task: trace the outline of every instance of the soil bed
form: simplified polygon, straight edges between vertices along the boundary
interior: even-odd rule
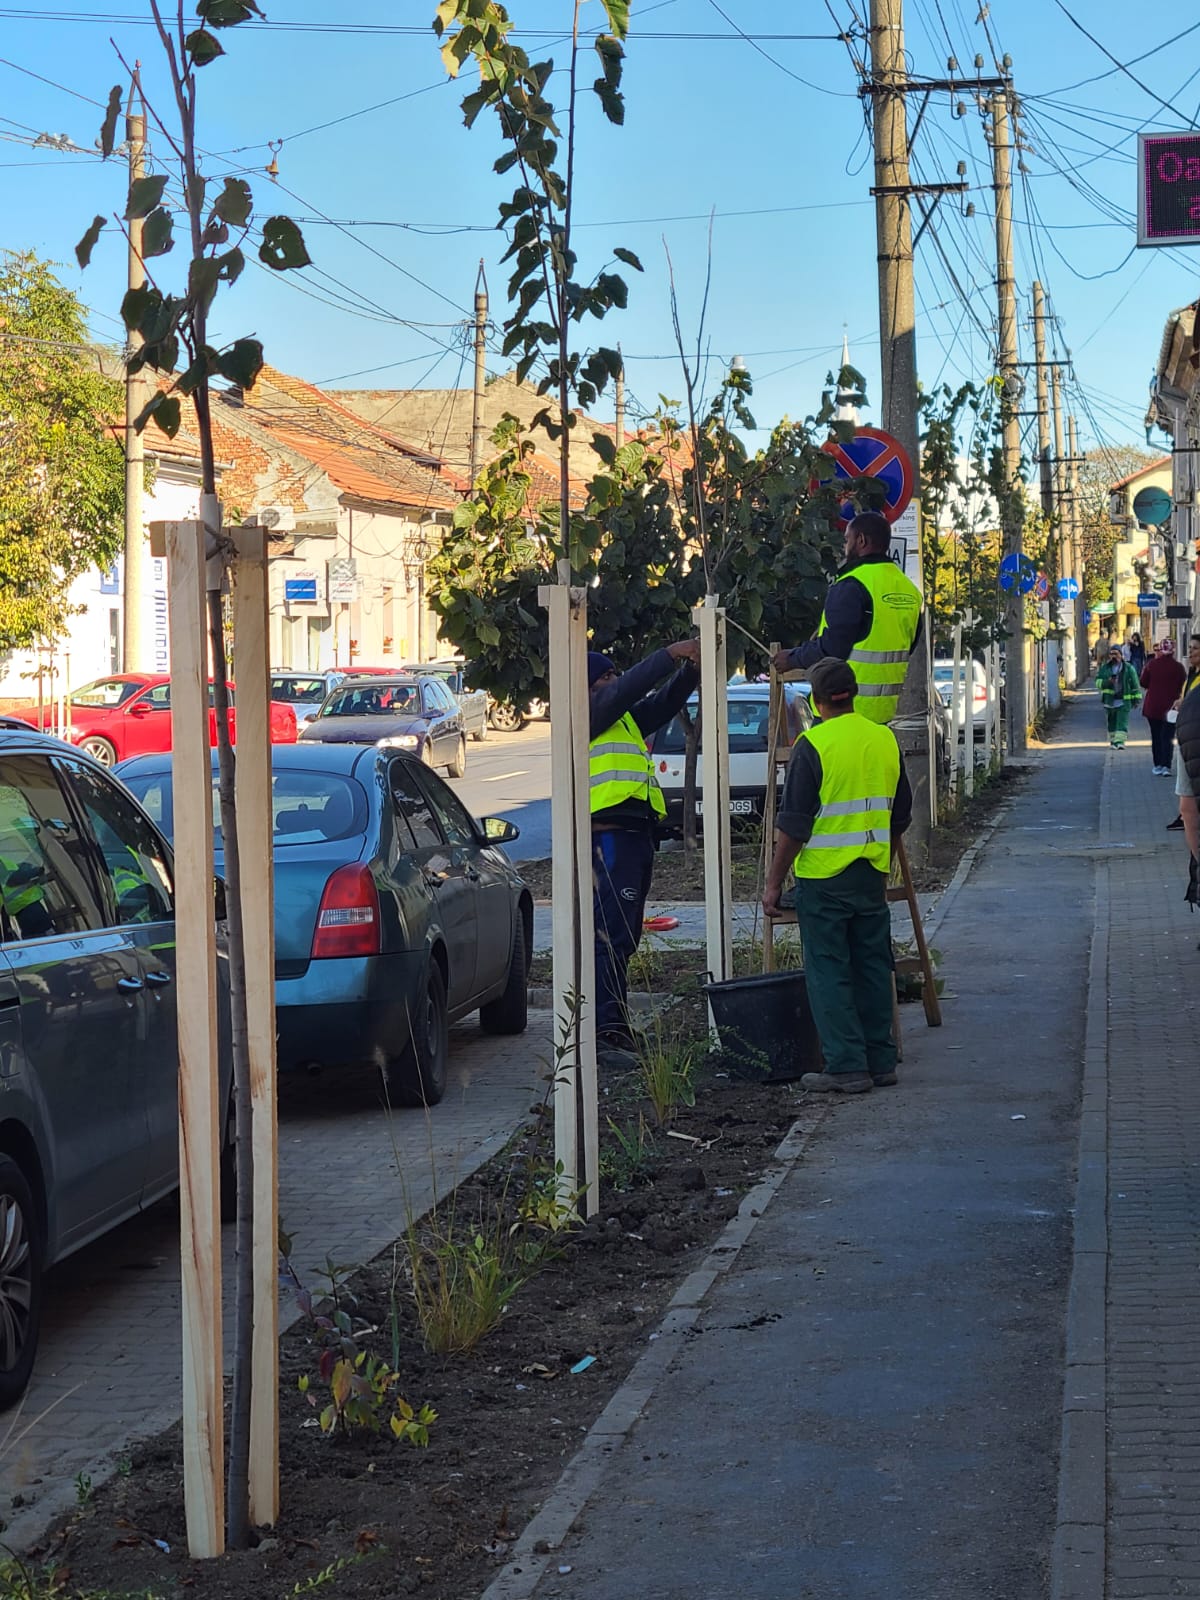
[[[64,1595],[207,1597],[217,1600],[282,1600],[319,1589],[333,1598],[425,1594],[432,1600],[469,1600],[483,1589],[654,1332],[672,1292],[732,1216],[804,1104],[798,1086],[754,1084],[727,1076],[715,1056],[698,1069],[696,1105],[680,1107],[672,1127],[688,1140],[653,1129],[649,1155],[633,1160],[607,1124],[610,1118],[630,1140],[650,1113],[639,1085],[628,1078],[601,1078],[601,1125],[605,1184],[599,1216],[562,1240],[559,1253],[516,1292],[502,1321],[468,1356],[436,1357],[424,1350],[407,1287],[403,1246],[380,1257],[348,1278],[355,1316],[375,1331],[359,1343],[401,1371],[400,1393],[417,1408],[427,1402],[439,1415],[422,1450],[373,1434],[323,1436],[297,1382],[308,1373],[323,1405],[329,1390],[315,1381],[319,1352],[309,1323],[299,1324],[282,1339],[282,1519],[258,1548],[202,1564],[186,1558],[179,1428],[132,1448],[120,1472],[55,1528],[34,1557],[60,1576]],[[535,1135],[528,1133],[447,1200],[462,1224],[515,1203]],[[672,1014],[685,1027],[703,1017],[702,1001],[689,997]],[[591,1355],[585,1371],[570,1369]]]

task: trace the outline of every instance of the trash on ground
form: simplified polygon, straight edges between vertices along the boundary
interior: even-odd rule
[[[585,1371],[596,1362],[597,1358],[593,1355],[587,1355],[570,1368],[571,1374],[579,1374]]]

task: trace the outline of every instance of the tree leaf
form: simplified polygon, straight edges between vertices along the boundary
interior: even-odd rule
[[[197,16],[210,27],[219,29],[238,25],[248,20],[253,15],[263,16],[255,0],[198,0],[196,8]]]
[[[628,35],[630,16],[630,0],[602,0],[611,32],[619,38],[624,39]]]
[[[197,389],[205,378],[211,375],[217,359],[217,353],[209,346],[205,345],[196,359],[177,380],[176,388],[182,395],[190,395]]]
[[[276,216],[268,219],[264,225],[262,241],[259,252],[260,259],[273,270],[284,270],[303,267],[311,263],[300,229],[289,217]]]
[[[214,34],[202,28],[194,31],[186,37],[184,43],[195,67],[201,68],[225,53],[224,48]]]
[[[644,270],[640,261],[634,253],[623,247],[614,247],[613,253],[615,258],[636,270],[640,272]]]
[[[252,209],[252,197],[249,185],[244,179],[228,177],[224,181],[224,188],[213,204],[213,215],[233,227],[244,227],[249,220]]]
[[[130,186],[128,202],[124,214],[125,220],[136,220],[145,218],[160,205],[168,179],[167,174],[155,174],[134,180]]]
[[[151,212],[145,220],[143,229],[142,250],[143,257],[149,259],[169,252],[173,247],[173,218],[170,212],[160,206]]]
[[[174,438],[179,429],[181,420],[181,409],[179,399],[157,391],[150,399],[134,421],[134,426],[137,432],[141,433],[151,419],[169,437]]]
[[[105,218],[97,214],[88,229],[75,247],[75,252],[80,269],[86,268],[90,261],[93,250],[105,225]]]
[[[252,387],[264,364],[263,344],[255,338],[244,338],[236,341],[229,349],[218,356],[217,368],[221,375],[244,390]]]
[[[120,114],[123,93],[121,85],[116,85],[111,88],[100,135],[100,145],[103,158],[107,159],[112,153],[115,146],[115,137],[118,118]]]
[[[593,88],[609,121],[619,126],[624,124],[625,111],[623,95],[602,77],[594,81]]]

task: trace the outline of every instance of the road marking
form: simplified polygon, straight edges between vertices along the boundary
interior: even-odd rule
[[[484,777],[478,780],[481,782],[493,782],[502,781],[521,776],[528,775],[528,769],[521,769],[515,771]]]

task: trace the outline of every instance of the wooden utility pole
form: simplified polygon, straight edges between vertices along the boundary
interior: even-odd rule
[[[1010,92],[1007,88],[990,97],[995,203],[999,340],[998,367],[1001,380],[1001,410],[1004,484],[999,503],[1004,555],[1023,556],[1024,497],[1020,471],[1020,439],[1018,413],[1019,358],[1013,252]],[[1006,655],[1006,710],[1008,749],[1012,754],[1026,750],[1030,709],[1027,702],[1026,675],[1025,599],[1015,573],[1005,606],[1005,625],[1008,636]]]
[[[147,602],[151,588],[148,544],[143,523],[144,438],[133,425],[147,399],[144,373],[127,371],[125,381],[125,511],[123,557],[123,603],[121,665],[126,673],[152,669],[150,629],[146,626]],[[125,117],[130,189],[143,176],[146,120],[139,75],[140,63],[136,63]],[[135,218],[128,221],[128,286],[130,290],[143,288],[146,276],[142,258],[144,220]],[[128,331],[129,354],[138,350],[144,341],[136,330]],[[134,111],[135,102],[141,105],[141,111]]]
[[[616,445],[619,450],[623,446],[625,438],[625,379],[623,358],[615,380],[615,423]],[[620,346],[617,352],[620,356]]]
[[[915,305],[906,101],[908,82],[904,43],[902,0],[870,0],[871,84],[873,130],[882,394],[882,427],[900,442],[913,464],[915,500],[920,501],[920,465],[915,328]],[[893,727],[905,757],[914,800],[910,846],[919,861],[925,855],[932,826],[933,800],[929,729],[930,621],[927,616],[922,638],[910,659]]]
[[[470,478],[472,486],[482,465],[485,451],[485,426],[483,418],[483,400],[486,383],[486,332],[489,302],[483,262],[481,258],[474,297],[474,371],[472,425],[470,456]]]

